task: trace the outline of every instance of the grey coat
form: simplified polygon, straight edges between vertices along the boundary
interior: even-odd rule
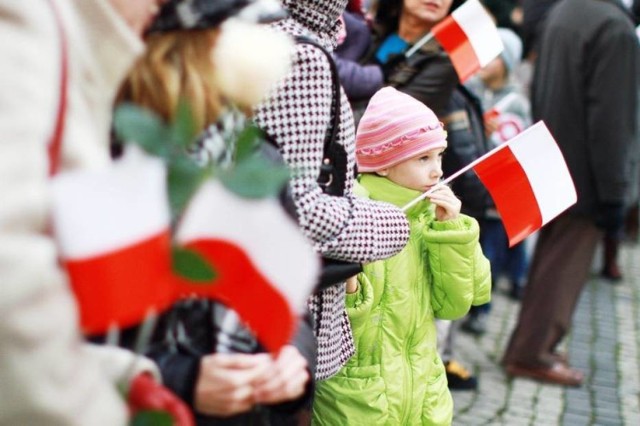
[[[532,103],[534,121],[544,120],[557,141],[566,160],[578,193],[578,202],[568,211],[572,214],[585,215],[593,218],[602,204],[622,204],[629,181],[629,153],[637,139],[637,98],[640,73],[640,49],[631,18],[617,1],[609,0],[563,0],[550,12],[542,38],[533,82]]]

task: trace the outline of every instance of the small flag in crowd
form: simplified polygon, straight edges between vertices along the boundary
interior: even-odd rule
[[[509,245],[513,246],[550,221],[577,201],[577,196],[572,179],[561,152],[554,139],[543,122],[538,122],[514,138],[492,151],[474,166],[473,169],[490,193],[499,211],[509,239]]]
[[[512,139],[494,149],[450,176],[438,185],[446,184],[472,168],[490,193],[500,214],[508,236],[510,246],[515,245],[553,219],[577,201],[577,196],[573,182],[563,156],[553,137],[543,122],[538,122]],[[409,202],[402,210],[406,210],[428,196],[437,186]]]
[[[211,264],[217,275],[211,285],[198,286],[185,284],[184,291],[206,297],[222,302],[236,311],[261,344],[274,353],[290,341],[296,329],[298,318],[315,283],[319,268],[318,257],[301,233],[297,225],[286,215],[276,199],[245,199],[232,194],[217,181],[211,181],[204,184],[193,198],[178,228],[177,240],[180,245],[196,252]]]
[[[497,118],[510,106],[512,102],[516,101],[518,98],[518,94],[511,92],[498,101],[492,108],[484,112],[483,116],[484,120],[493,119]]]
[[[523,119],[521,115],[513,113],[508,110],[512,103],[518,101],[518,95],[512,92],[508,94],[501,99],[489,110],[484,113],[483,117],[485,121],[492,120],[496,126],[496,130],[492,133],[491,138],[493,142],[498,144],[506,142],[520,133],[527,127],[527,123]]]
[[[461,82],[465,81],[478,70],[486,65],[503,51],[503,45],[492,19],[478,0],[468,0],[454,11],[444,20],[435,26],[432,31],[433,35],[447,52],[455,68]]]
[[[70,282],[79,306],[81,327],[86,334],[104,334],[113,327],[127,327],[141,322],[151,310],[160,311],[168,307],[175,293],[171,269],[169,215],[164,164],[158,160],[130,150],[121,161],[106,169],[98,171],[75,171],[58,174],[53,180],[52,187],[53,229]]]

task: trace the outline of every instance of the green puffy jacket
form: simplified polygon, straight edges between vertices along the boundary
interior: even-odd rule
[[[358,277],[359,288],[356,293],[348,295],[346,301],[357,352],[336,376],[317,384],[313,420],[314,424],[335,426],[348,425],[448,425],[452,422],[453,404],[448,388],[444,367],[437,350],[434,318],[456,319],[465,315],[471,306],[488,303],[491,292],[490,266],[479,245],[479,226],[474,219],[464,215],[455,220],[441,222],[435,221],[433,205],[426,201],[415,206],[407,212],[411,228],[411,235],[407,246],[394,257],[366,265]],[[401,207],[421,193],[396,185],[388,179],[365,173],[359,179],[371,199],[386,201]]]

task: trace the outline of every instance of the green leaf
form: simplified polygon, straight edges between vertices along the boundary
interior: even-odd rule
[[[207,169],[199,167],[196,163],[187,157],[173,157],[168,165],[168,188],[170,205],[173,218],[179,217],[186,207],[189,201],[204,180],[207,174]]]
[[[257,155],[252,155],[236,165],[233,169],[224,172],[219,175],[220,179],[225,187],[241,197],[250,198],[262,198],[276,196],[280,192],[287,182],[289,178],[289,171],[286,166],[276,165]]]
[[[117,137],[125,143],[136,143],[142,147],[148,153],[161,157],[166,158],[169,151],[166,142],[168,135],[168,130],[160,117],[145,109],[131,103],[122,103],[116,109],[114,113],[114,129]]]
[[[186,148],[195,140],[196,134],[196,126],[192,111],[188,104],[183,99],[179,103],[176,114],[175,119],[170,127],[171,142],[179,148],[184,150]]]
[[[236,144],[235,157],[236,161],[241,162],[243,161],[253,154],[261,143],[268,143],[263,141],[264,137],[262,130],[253,124],[249,124],[239,133]]]
[[[130,426],[173,426],[174,422],[172,416],[168,413],[164,411],[148,410],[144,410],[136,413],[130,423]]]
[[[181,276],[191,281],[198,283],[210,284],[216,278],[217,274],[211,265],[198,253],[192,250],[178,247],[174,247],[172,250],[173,264],[174,271]]]

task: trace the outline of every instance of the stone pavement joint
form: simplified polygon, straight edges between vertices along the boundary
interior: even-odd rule
[[[512,301],[506,296],[501,282],[493,294],[492,306],[486,334],[477,338],[461,332],[457,336],[455,357],[474,372],[479,380],[479,388],[477,392],[453,391],[454,405],[454,425],[539,425],[543,426],[562,425],[640,425],[640,245],[624,244],[619,257],[625,280],[617,284],[612,284],[594,274],[586,285],[575,311],[572,330],[561,346],[568,350],[571,365],[585,372],[585,382],[581,389],[542,384],[528,379],[518,378],[510,381],[499,363],[517,318],[520,303]],[[593,270],[600,268],[595,264]]]

